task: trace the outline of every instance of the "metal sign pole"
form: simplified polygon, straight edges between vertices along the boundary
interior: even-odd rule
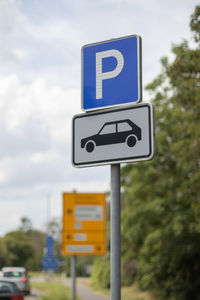
[[[120,164],[114,164],[112,165],[111,166],[111,264],[110,262],[111,270],[111,300],[121,300],[121,253],[120,249],[121,239],[121,222],[120,211],[121,213],[120,204]]]
[[[72,300],[76,300],[76,256],[71,256],[71,271],[72,287]]]

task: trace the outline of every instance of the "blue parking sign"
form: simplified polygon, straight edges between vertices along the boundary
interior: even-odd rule
[[[88,111],[122,105],[140,102],[142,98],[141,54],[141,38],[136,35],[131,36],[115,39],[93,44],[86,45],[82,47],[82,108],[84,111]]]

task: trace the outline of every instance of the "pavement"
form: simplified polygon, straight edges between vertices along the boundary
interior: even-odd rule
[[[100,292],[92,290],[86,285],[85,285],[83,280],[76,279],[76,290],[77,296],[78,296],[83,300],[108,300],[110,299],[109,296],[102,295]],[[24,297],[25,299],[26,300],[40,300],[41,298],[40,296],[44,294],[38,290],[34,289],[32,289],[31,292],[31,294]],[[61,282],[71,288],[72,284],[72,280],[70,279],[63,279],[59,282]],[[41,278],[36,279],[35,277],[34,281],[42,281],[45,279]]]
[[[102,294],[96,291],[91,290],[90,288],[82,283],[78,282],[80,281],[78,279],[76,282],[76,287],[77,295],[83,300],[108,300],[110,299],[109,296],[102,295]],[[68,286],[71,287],[72,285],[72,283],[70,279],[68,279],[62,282]]]

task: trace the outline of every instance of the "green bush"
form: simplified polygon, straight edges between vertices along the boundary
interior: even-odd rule
[[[123,286],[128,286],[132,285],[136,277],[137,273],[137,263],[135,259],[132,255],[127,255],[123,257],[122,256],[121,267],[121,282]]]
[[[103,288],[110,288],[110,258],[109,256],[106,256],[96,259],[92,270],[92,284],[94,287]]]
[[[153,286],[159,291],[163,299],[179,299],[183,300],[194,299],[200,299],[199,293],[200,281],[200,254],[199,250],[200,238],[200,233],[191,232],[186,229],[178,234],[177,232],[172,231],[173,224],[170,224],[169,230],[165,232],[158,230],[148,236],[141,251],[139,274],[139,281],[142,288],[147,289]]]

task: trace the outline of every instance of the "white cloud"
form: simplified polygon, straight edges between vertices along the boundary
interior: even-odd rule
[[[11,58],[11,53],[9,53],[8,48],[9,50],[12,42],[12,35],[14,27],[13,20],[13,18],[15,14],[15,8],[13,5],[12,1],[8,0],[1,0],[0,3],[0,31],[1,49],[1,53],[0,58],[2,58],[2,56],[6,56],[10,58]]]
[[[5,175],[5,170],[2,170],[0,172],[0,185],[3,184],[5,184],[7,181],[7,177],[8,177],[6,173]],[[3,169],[2,166],[2,164],[0,164],[0,167]]]
[[[55,184],[63,181],[74,182],[74,170],[71,165],[71,123],[73,115],[80,112],[80,101],[76,101],[80,98],[80,92],[74,89],[66,90],[60,87],[56,86],[49,87],[43,79],[38,79],[29,84],[21,82],[17,75],[0,76],[1,87],[0,85],[1,108],[0,113],[1,148],[0,153],[0,164],[1,170],[0,183],[2,187],[11,186],[19,187],[38,185],[50,182]],[[76,180],[83,180],[80,169],[76,174]],[[90,183],[84,184],[87,189]],[[81,181],[76,185],[81,186]],[[84,174],[84,178],[88,178]]]
[[[8,204],[10,203],[5,200],[1,199],[0,204],[0,215],[1,219],[0,224],[1,224],[0,229],[0,235],[2,235],[6,232],[14,230],[16,230],[19,225],[19,223],[20,217],[22,217],[24,215],[25,211],[25,207],[23,202],[19,200],[18,202],[12,202],[12,206]]]
[[[65,90],[58,86],[49,87],[43,79],[37,79],[30,84],[25,84],[21,82],[17,75],[11,75],[7,76],[0,76],[0,80],[1,114],[3,119],[5,119],[5,123],[9,132],[16,132],[24,131],[24,125],[29,119],[31,126],[31,119],[38,120],[51,130],[52,137],[56,139],[61,139],[65,136],[66,122],[70,121],[74,111],[80,112],[80,91],[73,89],[69,90]]]

